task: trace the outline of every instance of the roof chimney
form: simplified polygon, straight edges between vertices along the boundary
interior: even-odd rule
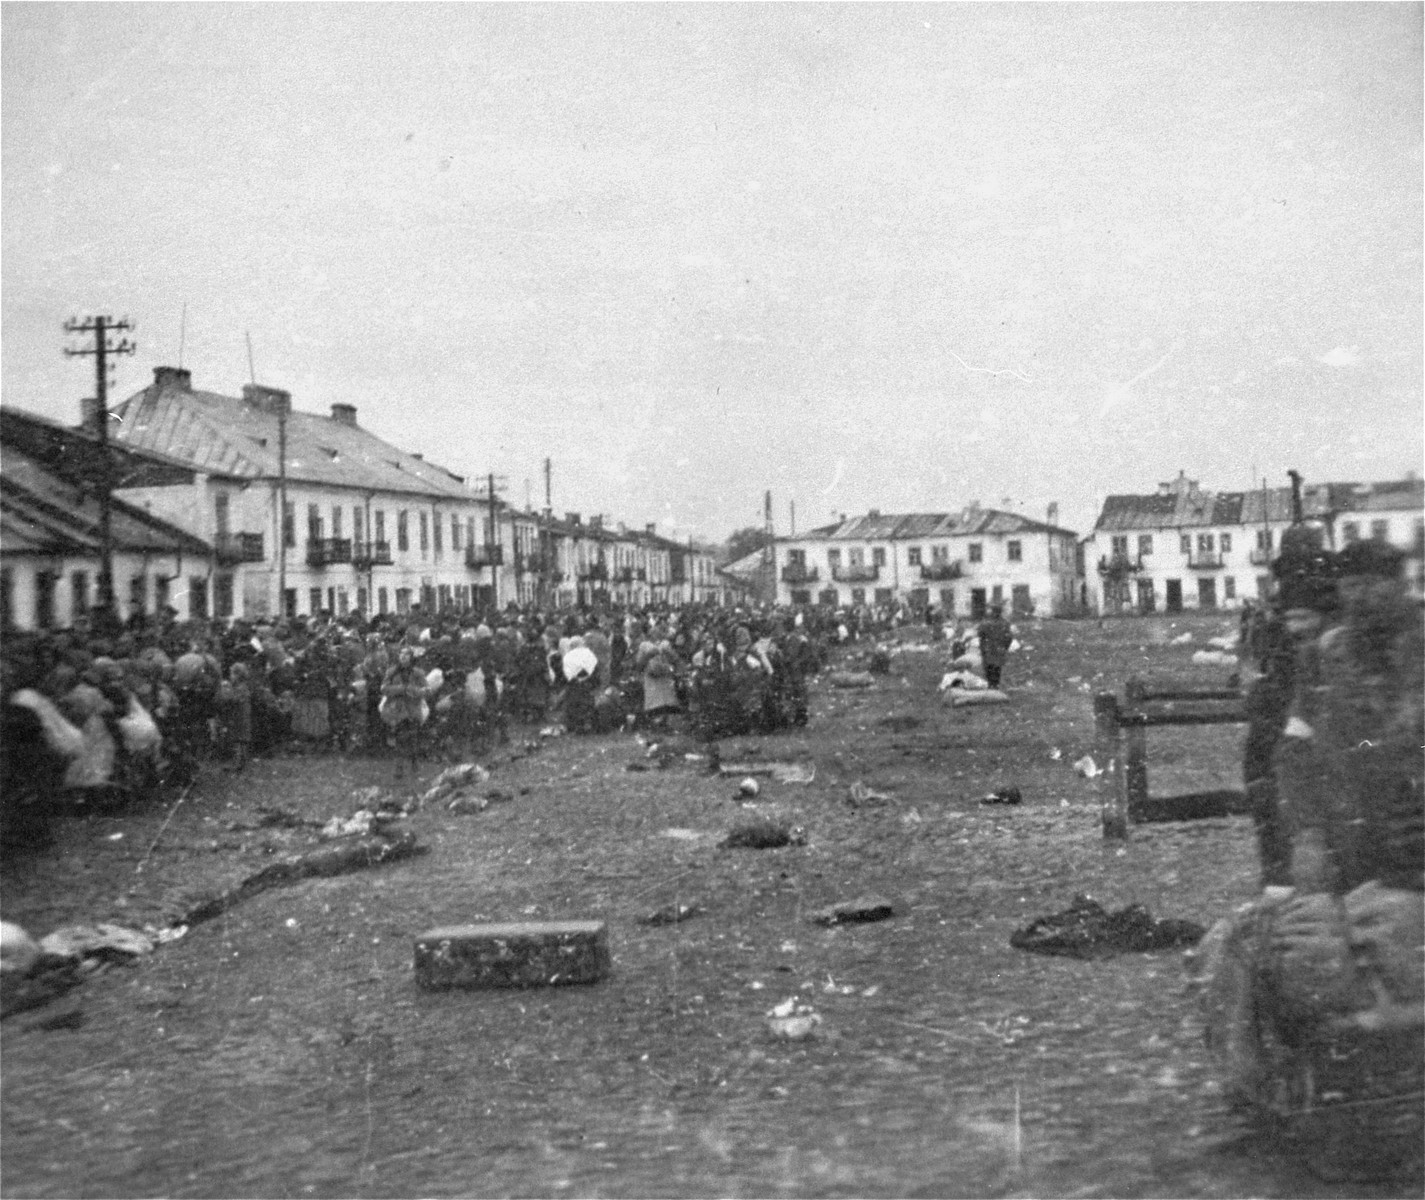
[[[648,535],[656,535],[656,522],[651,522],[646,524],[645,529]]]
[[[1059,519],[1059,506],[1057,502],[1050,502],[1047,507],[1046,514],[1046,522],[1053,526],[1057,526]]]
[[[566,512],[566,519],[567,523],[576,526],[581,526],[581,514],[578,512]]]
[[[172,387],[177,390],[191,391],[191,370],[166,366],[154,367],[154,389],[161,390]]]
[[[331,420],[352,427],[357,427],[357,410],[355,406],[347,403],[333,403],[331,407]]]
[[[880,510],[872,508],[868,512],[868,518],[879,518],[881,515]]]
[[[249,384],[243,386],[243,398],[244,402],[264,412],[278,416],[288,416],[291,412],[291,392],[262,385]]]

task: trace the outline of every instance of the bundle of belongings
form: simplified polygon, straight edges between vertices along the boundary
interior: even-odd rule
[[[1274,640],[1278,667],[1289,672],[1291,686],[1284,704],[1253,709],[1249,731],[1248,787],[1254,803],[1266,885],[1262,895],[1213,927],[1192,957],[1207,1039],[1228,1095],[1293,1140],[1316,1174],[1338,1180],[1420,1177],[1425,1080],[1425,798],[1422,794],[1421,748],[1425,743],[1425,652],[1420,609],[1400,580],[1401,552],[1373,542],[1355,544],[1332,556],[1309,547],[1277,568],[1283,636]]]

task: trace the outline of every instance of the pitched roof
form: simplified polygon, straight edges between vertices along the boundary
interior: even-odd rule
[[[279,417],[271,407],[253,400],[194,390],[174,380],[171,371],[118,406],[115,437],[124,444],[167,454],[203,471],[222,472],[244,478],[276,478],[279,474]],[[467,500],[476,495],[461,477],[439,466],[393,446],[356,425],[330,417],[293,410],[286,420],[286,477],[291,481]]]
[[[854,517],[789,538],[779,538],[777,542],[792,542],[809,539],[822,540],[899,541],[946,536],[999,535],[1014,533],[1046,533],[1076,536],[1073,531],[1004,510],[969,508],[957,513],[870,514]]]
[[[1095,532],[1130,530],[1283,523],[1294,519],[1291,488],[1211,493],[1193,488],[1139,495],[1114,495],[1107,497],[1095,526]],[[1328,482],[1302,487],[1302,516],[1310,520],[1351,512],[1411,510],[1425,508],[1425,481],[1408,479],[1367,484]]]
[[[101,549],[99,491],[88,483],[63,477],[46,464],[17,447],[0,447],[0,550],[6,553],[22,552],[71,555],[98,555]],[[110,505],[111,547],[116,552],[210,555],[210,547],[200,539],[115,496]]]

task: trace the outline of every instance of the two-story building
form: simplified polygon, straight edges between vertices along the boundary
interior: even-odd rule
[[[122,445],[156,451],[190,465],[199,475],[189,491],[138,487],[124,490],[125,499],[213,544],[220,562],[213,581],[213,616],[259,618],[279,613],[289,615],[405,612],[418,605],[427,611],[487,603],[499,594],[505,550],[499,513],[458,475],[383,441],[359,425],[355,406],[335,403],[328,417],[294,410],[288,392],[258,385],[245,385],[239,398],[194,389],[187,370],[159,366],[152,384],[117,406],[111,436]]]
[[[1051,506],[1048,520],[1041,522],[1016,513],[971,506],[957,513],[882,514],[876,510],[794,537],[777,539],[774,550],[776,602],[783,604],[880,605],[903,602],[920,611],[934,603],[948,616],[980,617],[997,603],[1020,615],[1068,615],[1078,611],[1080,595],[1075,533],[1057,525],[1057,510]]]
[[[1249,491],[1208,492],[1182,472],[1176,480],[1161,483],[1155,493],[1110,495],[1106,500],[1085,553],[1095,564],[1095,597],[1100,613],[1145,613],[1238,608],[1245,600],[1264,601],[1272,591],[1271,564],[1280,548],[1281,533],[1297,519],[1291,488],[1267,488]],[[1301,519],[1322,528],[1325,545],[1333,550],[1365,537],[1390,542],[1406,552],[1408,577],[1418,595],[1422,588],[1422,545],[1425,541],[1425,486],[1419,478],[1377,483],[1322,483],[1301,488]]]

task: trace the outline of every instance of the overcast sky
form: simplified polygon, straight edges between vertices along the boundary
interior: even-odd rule
[[[92,361],[62,357],[64,319],[102,311],[134,320],[139,353],[116,363],[111,398],[126,397],[179,357],[181,313],[187,308],[183,361],[198,388],[236,395],[248,379],[247,332],[259,382],[290,389],[301,410],[350,401],[372,431],[462,473],[505,474],[513,501],[543,503],[542,460],[553,458],[554,506],[711,538],[760,521],[764,489],[772,489],[778,532],[824,523],[837,511],[954,510],[973,500],[1038,516],[1058,500],[1063,522],[1087,533],[1104,493],[1148,490],[1181,470],[1215,488],[1243,488],[1298,467],[1309,480],[1393,478],[1422,465],[1422,9],[1419,4],[889,5],[78,5],[22,3],[3,7],[3,402],[72,421],[93,386]]]

